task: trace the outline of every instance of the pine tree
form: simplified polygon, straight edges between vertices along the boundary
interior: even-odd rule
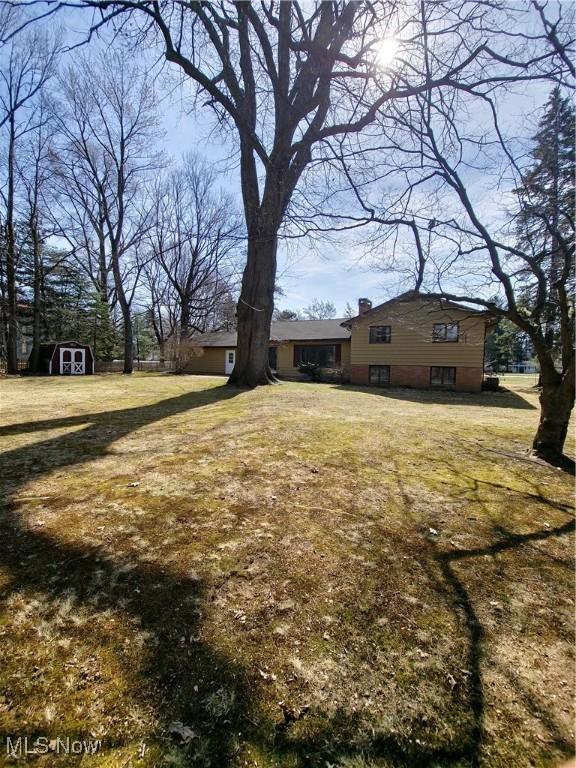
[[[534,139],[535,145],[531,154],[534,162],[518,191],[521,207],[517,222],[519,242],[523,249],[530,249],[542,269],[547,283],[544,314],[545,332],[549,348],[553,349],[558,346],[559,324],[558,290],[569,290],[574,276],[564,274],[566,263],[572,260],[566,257],[572,245],[574,228],[573,219],[575,184],[575,111],[570,99],[562,95],[561,88],[557,87],[551,92]],[[537,301],[538,286],[533,286],[533,293]]]

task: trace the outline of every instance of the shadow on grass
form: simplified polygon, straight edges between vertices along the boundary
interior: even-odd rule
[[[474,560],[478,558],[490,558],[502,553],[525,548],[525,559],[532,559],[536,553],[530,551],[530,545],[574,533],[576,529],[573,506],[548,498],[537,484],[531,483],[532,491],[520,491],[500,482],[478,479],[447,462],[441,461],[455,476],[465,480],[467,485],[458,491],[451,489],[451,496],[461,496],[482,506],[484,502],[480,487],[494,488],[499,492],[510,492],[531,503],[539,503],[568,517],[567,521],[560,525],[519,534],[501,525],[493,525],[495,541],[484,546],[446,551],[442,551],[431,541],[433,556],[442,578],[437,584],[444,593],[452,596],[455,616],[463,612],[469,641],[467,666],[469,671],[468,694],[470,710],[473,715],[473,725],[470,731],[470,750],[468,756],[472,767],[480,766],[484,736],[485,700],[482,670],[482,665],[485,660],[484,643],[486,634],[464,579],[454,567],[463,563],[465,574],[473,571]],[[524,692],[524,699],[528,710],[539,720],[545,724],[556,748],[568,757],[571,753],[573,745],[569,736],[560,732],[552,713],[540,707]],[[502,673],[509,679],[513,691],[523,690],[520,678],[513,670],[502,668]],[[572,568],[572,564],[554,559],[559,566]],[[494,666],[497,660],[491,659],[487,663]],[[572,636],[567,636],[566,642],[572,644]],[[540,557],[545,553],[538,551]]]
[[[385,387],[373,387],[343,384],[336,387],[348,391],[353,391],[384,398],[424,404],[434,404],[469,407],[480,406],[490,408],[504,408],[528,410],[533,410],[537,408],[524,398],[512,391],[471,393],[455,391],[437,390],[420,390],[407,388]]]
[[[309,735],[293,737],[289,728],[272,722],[257,711],[253,701],[256,686],[243,666],[203,641],[186,639],[200,635],[202,614],[198,607],[205,600],[206,586],[201,580],[179,577],[160,565],[114,556],[99,546],[69,544],[27,525],[21,519],[15,499],[20,488],[41,475],[104,456],[112,443],[137,429],[183,412],[218,404],[243,393],[237,389],[220,387],[175,397],[142,407],[6,426],[0,432],[5,435],[86,425],[85,428],[4,453],[0,458],[0,471],[7,499],[0,509],[0,564],[9,570],[10,580],[3,592],[42,593],[49,599],[72,599],[76,606],[93,599],[99,611],[111,610],[131,616],[154,638],[144,667],[125,672],[142,680],[142,700],[154,709],[163,728],[176,719],[193,729],[195,736],[185,750],[182,765],[211,765],[219,768],[234,764],[240,740],[255,745],[274,762],[305,768],[348,757],[381,760],[395,766],[479,765],[482,746],[484,706],[481,671],[483,631],[465,587],[453,568],[453,563],[562,534],[570,530],[570,523],[555,529],[510,536],[483,549],[435,554],[446,594],[452,598],[455,612],[464,610],[469,638],[469,660],[472,673],[468,700],[474,723],[469,733],[458,734],[451,743],[436,749],[419,743],[408,734],[373,733],[361,744],[357,733],[364,728],[357,715],[342,712],[321,719],[322,725]],[[226,691],[228,705],[222,717],[206,706],[205,683],[213,690]],[[105,744],[123,744],[122,734],[116,733]]]
[[[87,425],[82,429],[4,453],[0,458],[0,471],[5,501],[0,510],[0,565],[9,568],[10,580],[2,595],[4,599],[11,591],[38,592],[53,600],[64,597],[79,607],[94,599],[99,611],[113,610],[136,618],[138,625],[152,637],[152,652],[144,669],[125,671],[141,677],[144,698],[153,690],[153,705],[165,727],[172,718],[192,725],[203,748],[216,764],[225,765],[234,749],[234,736],[243,725],[248,705],[245,672],[232,661],[217,653],[208,644],[187,640],[198,635],[200,618],[199,608],[205,589],[201,581],[177,577],[164,568],[142,562],[134,568],[134,559],[112,556],[99,546],[76,546],[59,540],[22,522],[14,499],[20,487],[43,474],[93,460],[104,455],[111,444],[139,428],[180,413],[218,403],[240,394],[239,390],[219,387],[172,398],[141,407],[12,425],[1,429],[0,433],[5,435]],[[222,730],[204,707],[196,686],[209,675],[213,690],[224,690],[234,705],[227,714],[227,726]],[[122,743],[122,738],[117,734],[103,744],[109,746]],[[180,643],[184,634],[187,643]]]

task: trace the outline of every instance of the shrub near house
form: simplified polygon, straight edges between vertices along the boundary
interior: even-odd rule
[[[344,376],[353,383],[377,386],[408,386],[416,388],[439,388],[466,391],[480,391],[482,384],[485,334],[487,326],[491,322],[489,314],[437,298],[433,295],[408,292],[373,308],[368,299],[360,299],[358,315],[352,319],[278,321],[272,323],[270,342],[271,365],[283,378],[301,378],[303,368],[314,366],[330,369],[341,369]],[[235,358],[236,333],[212,333],[197,338],[199,354],[185,367],[188,373],[229,374]]]

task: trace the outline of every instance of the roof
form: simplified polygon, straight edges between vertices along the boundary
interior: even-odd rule
[[[299,341],[349,340],[350,336],[350,331],[342,325],[344,319],[311,320],[294,320],[272,321],[270,340],[274,342]],[[237,343],[237,332],[220,331],[200,335],[194,338],[198,344],[205,347],[235,347]]]
[[[442,308],[446,308],[458,310],[474,315],[489,315],[490,313],[486,310],[481,310],[461,304],[451,300],[445,299],[441,294],[427,293],[420,293],[419,291],[411,290],[390,299],[372,308],[368,311],[362,314],[349,319],[344,320],[342,324],[348,329],[356,319],[368,317],[373,314],[380,311],[383,307],[397,302],[401,302],[423,300],[435,301],[441,303]]]
[[[57,342],[43,342],[39,345],[41,349],[50,349],[54,348],[58,346],[67,346],[72,348],[76,347],[81,348],[90,348],[90,345],[79,342],[73,341],[59,341]]]

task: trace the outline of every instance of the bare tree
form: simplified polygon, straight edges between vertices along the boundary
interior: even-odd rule
[[[203,332],[212,324],[218,308],[229,296],[235,276],[238,244],[242,237],[242,228],[231,197],[217,188],[217,179],[209,167],[196,156],[192,154],[185,156],[182,167],[175,170],[156,185],[147,238],[146,263],[143,273],[149,294],[151,316],[158,342],[162,349],[170,338],[177,343],[184,342],[195,332]]]
[[[139,40],[152,36],[161,44],[167,61],[176,64],[195,85],[223,128],[232,124],[238,145],[248,249],[238,308],[238,351],[231,384],[253,386],[272,381],[267,352],[273,307],[278,234],[299,181],[308,167],[330,154],[329,148],[365,131],[381,113],[393,109],[393,105],[442,87],[454,90],[481,82],[499,82],[511,78],[522,78],[530,61],[542,63],[562,61],[562,49],[551,46],[542,54],[528,34],[529,50],[522,51],[522,34],[515,33],[527,10],[503,5],[495,0],[405,0],[304,4],[289,2],[253,4],[249,2],[186,3],[175,0],[160,3],[147,0],[29,0],[39,19],[69,7],[99,10],[89,36],[113,21],[116,29]],[[403,67],[395,73],[379,65],[391,36],[404,39]],[[422,49],[429,34],[438,42],[434,71],[424,65]],[[434,15],[433,25],[422,25],[422,6]]]
[[[412,274],[415,288],[425,287],[439,298],[458,301],[486,308],[496,317],[507,318],[528,337],[541,367],[540,422],[532,445],[535,454],[553,463],[573,469],[573,463],[563,458],[563,449],[574,401],[575,371],[574,343],[575,253],[573,204],[574,152],[567,152],[573,168],[563,170],[564,186],[559,190],[559,171],[551,170],[545,205],[526,200],[537,188],[528,137],[519,137],[517,121],[509,137],[498,107],[511,94],[487,84],[464,90],[459,104],[446,89],[415,96],[410,113],[396,114],[396,132],[388,131],[389,142],[381,150],[376,174],[387,181],[401,174],[405,182],[383,191],[381,185],[375,201],[368,201],[368,186],[353,183],[354,193],[368,220],[379,225],[372,245],[389,252],[384,269]],[[559,350],[548,339],[552,305],[558,330]],[[571,76],[568,67],[548,73],[553,82]],[[562,45],[569,49],[569,26],[555,30],[559,40],[568,40]],[[472,114],[483,123],[482,135],[478,135],[477,125],[462,116]],[[427,65],[433,70],[433,45],[426,51]],[[555,121],[551,118],[549,144],[554,145]],[[407,257],[406,232],[411,238],[411,255]],[[549,146],[546,157],[558,157]]]
[[[81,58],[77,66],[69,68],[61,79],[62,99],[58,112],[59,147],[54,154],[54,163],[59,182],[60,207],[66,214],[61,232],[70,242],[97,286],[103,305],[111,307],[109,279],[111,274],[115,297],[121,310],[124,342],[124,374],[133,371],[133,336],[131,308],[142,265],[136,253],[148,226],[144,182],[162,163],[160,156],[151,148],[157,132],[154,92],[144,72],[117,52],[109,51],[93,59]]]
[[[18,370],[17,349],[18,327],[17,245],[15,227],[15,218],[18,190],[17,154],[21,141],[32,131],[38,129],[38,121],[43,119],[38,111],[39,102],[42,91],[54,73],[58,48],[58,44],[41,31],[32,31],[12,38],[0,51],[0,127],[4,133],[6,152],[4,163],[5,175],[2,196],[4,207],[3,259],[5,263],[2,270],[6,285],[6,298],[4,311],[7,327],[6,337],[7,371],[14,375]]]
[[[18,178],[22,191],[22,217],[25,224],[25,234],[24,239],[29,255],[29,268],[32,293],[32,349],[29,360],[28,369],[34,373],[38,372],[40,346],[42,334],[43,288],[45,280],[49,273],[58,267],[67,256],[65,252],[58,258],[51,258],[49,266],[44,259],[44,248],[46,237],[50,234],[46,229],[46,208],[49,204],[51,172],[50,165],[50,150],[53,131],[50,110],[43,98],[35,113],[35,128],[29,134],[18,160]]]
[[[312,301],[303,311],[306,318],[311,320],[324,319],[330,319],[336,317],[336,306],[329,300],[324,301],[314,298]]]

